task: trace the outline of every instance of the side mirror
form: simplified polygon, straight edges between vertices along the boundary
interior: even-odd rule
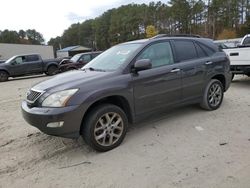
[[[136,61],[134,65],[134,71],[137,72],[145,70],[150,69],[152,68],[152,64],[150,59],[143,59]]]

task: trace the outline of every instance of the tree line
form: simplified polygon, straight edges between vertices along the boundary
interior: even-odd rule
[[[0,43],[7,43],[24,44],[39,44],[37,45],[43,44],[45,40],[44,39],[42,34],[38,32],[34,29],[29,29],[25,31],[23,30],[16,31],[10,30],[5,29],[7,30],[1,31],[0,29]]]
[[[127,41],[149,37],[158,33],[175,34],[195,34],[214,39],[220,39],[241,37],[250,32],[250,0],[169,0],[168,3],[158,2],[152,2],[148,4],[131,4],[108,10],[98,17],[87,20],[81,23],[75,23],[65,30],[62,36],[51,38],[48,44],[53,45],[55,50],[72,45],[81,45],[99,50],[104,50],[115,44]],[[5,30],[0,32],[0,42],[19,43],[42,44],[44,41],[42,34],[34,30],[29,30],[25,31],[21,30],[19,32],[13,31]]]
[[[112,9],[105,12],[100,16],[94,19],[90,19],[80,23],[72,24],[69,28],[64,31],[63,35],[53,38],[49,42],[49,44],[54,46],[56,49],[77,44],[102,50],[106,49],[115,44],[126,41],[144,38],[146,37],[146,30],[148,26],[156,28],[157,33],[178,34],[196,34],[214,39],[242,37],[245,33],[250,33],[250,9],[249,0],[170,0],[168,4],[160,2],[160,1],[156,3],[152,2],[147,5],[145,4],[131,4]]]

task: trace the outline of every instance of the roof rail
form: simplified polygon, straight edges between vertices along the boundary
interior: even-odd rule
[[[159,34],[155,36],[150,39],[154,39],[166,37],[189,37],[196,38],[200,38],[202,37],[198,35],[186,34],[171,34],[173,35],[169,34]]]

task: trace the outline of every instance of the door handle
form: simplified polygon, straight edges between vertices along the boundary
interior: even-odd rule
[[[180,72],[180,69],[174,68],[176,69],[173,69],[169,72],[174,73]]]
[[[230,56],[239,56],[239,53],[235,52],[237,53],[230,53]]]
[[[204,64],[209,65],[213,64],[213,62],[212,61],[208,61]]]

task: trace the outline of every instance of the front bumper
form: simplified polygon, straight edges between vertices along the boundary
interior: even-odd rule
[[[22,101],[22,114],[24,118],[28,123],[37,128],[43,132],[49,135],[58,136],[68,138],[75,138],[79,137],[80,133],[80,129],[84,112],[84,110],[80,107],[82,106],[71,106],[59,108],[51,108],[37,107],[29,108],[26,101]],[[64,122],[62,127],[58,127],[54,128],[47,127],[48,123],[52,123],[54,122]]]
[[[249,74],[250,72],[250,65],[231,65],[230,68],[231,68],[231,72],[235,74]]]

